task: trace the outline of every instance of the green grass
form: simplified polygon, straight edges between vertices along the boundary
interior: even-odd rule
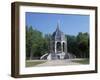
[[[89,59],[84,59],[82,60],[75,60],[71,61],[74,62],[82,64],[89,64]]]
[[[31,67],[35,66],[39,64],[45,63],[47,61],[31,61],[33,62],[29,61],[26,61],[26,67]]]

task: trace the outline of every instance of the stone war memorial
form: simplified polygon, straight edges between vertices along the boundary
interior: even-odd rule
[[[49,46],[49,52],[51,53],[44,54],[40,59],[54,60],[58,60],[69,59],[75,58],[75,55],[71,55],[73,54],[67,52],[67,39],[66,39],[64,34],[60,29],[60,24],[58,21],[57,26],[57,28],[56,29],[51,36],[49,42],[50,43]]]

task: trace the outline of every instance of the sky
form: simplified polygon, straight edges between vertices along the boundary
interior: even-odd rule
[[[58,14],[44,13],[40,13],[26,12],[25,17],[26,15],[26,24],[28,27],[32,26],[34,30],[35,29],[38,30],[42,32],[44,33],[42,34],[49,34],[47,33],[51,34],[55,31],[57,27],[57,23],[59,22],[59,27],[62,32],[69,35],[76,35],[80,32],[88,32],[89,34],[89,15],[82,15],[68,14]]]

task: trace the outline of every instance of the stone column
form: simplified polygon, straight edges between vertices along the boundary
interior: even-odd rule
[[[61,52],[63,52],[63,42],[61,40]]]
[[[55,40],[55,54],[57,52],[56,49],[57,42]]]
[[[65,53],[67,53],[67,43],[65,41]]]

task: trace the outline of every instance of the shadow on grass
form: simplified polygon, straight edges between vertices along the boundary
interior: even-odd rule
[[[74,62],[82,64],[89,64],[89,59],[83,59],[81,60],[72,60],[72,62]]]
[[[39,64],[45,63],[47,61],[26,61],[26,67],[30,67],[35,66]]]

